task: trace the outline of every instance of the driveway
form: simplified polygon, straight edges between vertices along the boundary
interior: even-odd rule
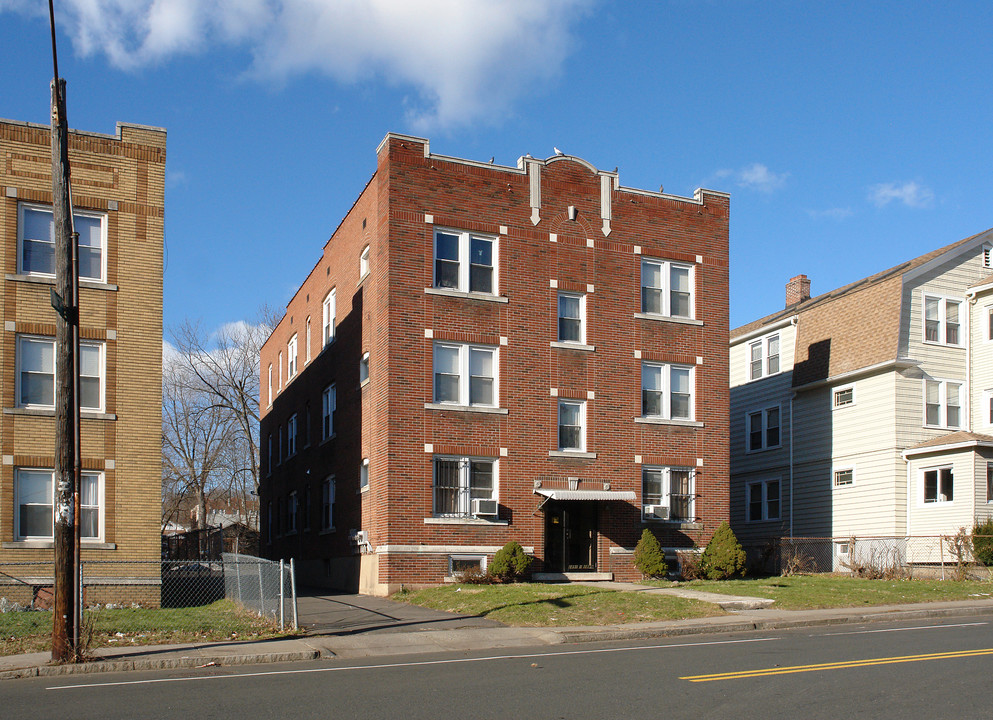
[[[325,590],[303,589],[298,591],[298,622],[302,629],[313,635],[344,635],[356,633],[389,633],[468,628],[481,628],[504,627],[502,623],[484,618],[444,612],[366,595],[331,592]]]

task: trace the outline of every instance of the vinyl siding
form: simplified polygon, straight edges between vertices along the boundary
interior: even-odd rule
[[[993,434],[993,425],[989,421],[989,400],[986,391],[993,393],[993,340],[988,339],[989,315],[993,310],[993,297],[988,293],[971,306],[970,316],[971,322],[971,393],[972,427],[974,431],[986,434]]]
[[[971,528],[975,517],[976,505],[975,477],[976,471],[975,453],[971,448],[959,451],[932,454],[910,458],[912,494],[910,505],[911,521],[910,533],[915,536],[926,535],[953,534],[961,527]],[[924,470],[951,467],[953,475],[953,498],[951,502],[933,503],[924,503]],[[985,470],[982,483],[985,491]]]

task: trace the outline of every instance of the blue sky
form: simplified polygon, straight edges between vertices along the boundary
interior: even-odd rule
[[[168,128],[165,324],[198,318],[208,327],[253,318],[263,302],[282,309],[321,253],[321,248],[375,169],[375,148],[387,131],[427,136],[434,152],[509,165],[525,153],[547,158],[555,145],[604,169],[619,168],[621,184],[690,196],[698,186],[731,192],[731,322],[733,327],[782,308],[786,280],[805,272],[816,295],[993,226],[993,93],[991,89],[993,4],[901,2],[669,1],[625,3],[587,0],[123,0],[56,1],[61,74],[68,81],[68,117],[73,128],[113,134],[117,120]],[[0,0],[0,117],[47,123],[51,60],[46,5],[32,0]]]

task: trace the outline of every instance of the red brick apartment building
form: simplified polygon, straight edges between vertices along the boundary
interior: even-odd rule
[[[377,148],[377,170],[327,244],[322,256],[297,292],[261,353],[262,518],[264,555],[296,559],[301,582],[386,594],[399,588],[444,582],[471,567],[483,568],[502,545],[516,539],[534,556],[533,571],[596,578],[635,578],[631,553],[644,527],[653,530],[667,550],[704,545],[728,512],[728,195],[699,189],[692,198],[621,187],[617,172],[601,171],[574,156],[522,157],[515,168],[433,154],[426,139],[390,133]]]

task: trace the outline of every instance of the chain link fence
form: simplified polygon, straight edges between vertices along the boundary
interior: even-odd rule
[[[267,637],[297,626],[296,599],[293,563],[266,560],[250,556],[225,554],[223,560],[126,562],[122,561],[87,561],[80,563],[82,604],[81,645],[88,646],[213,641]],[[0,653],[40,650],[51,636],[53,596],[53,562],[0,562]]]
[[[968,579],[993,579],[993,547],[993,537],[961,532],[954,535],[920,536],[805,537],[775,538],[762,545],[754,545],[747,549],[753,564],[758,570],[783,575],[829,572],[847,573],[866,578]]]

